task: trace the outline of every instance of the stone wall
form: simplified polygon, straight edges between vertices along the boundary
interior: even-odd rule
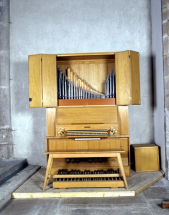
[[[9,27],[10,23],[9,16],[9,0],[0,0],[0,159],[8,159],[12,157],[13,157],[12,133],[11,126],[11,111],[10,92],[10,57],[9,36]]]
[[[151,0],[151,16],[152,38],[152,66],[154,85],[154,105],[153,103],[154,109],[154,142],[159,146],[160,152],[161,169],[166,170],[165,146],[165,138],[164,117],[164,90],[163,69],[163,46],[162,39],[162,16],[161,5],[161,1],[157,0]]]
[[[46,165],[46,156],[44,155],[45,147],[46,125],[46,112],[45,108],[29,108],[28,61],[28,55],[40,53],[46,53],[50,54],[65,53],[105,52],[129,50],[139,51],[140,55],[140,69],[141,91],[141,105],[137,105],[129,106],[129,122],[131,139],[131,144],[152,142],[154,138],[153,121],[153,109],[152,100],[153,96],[152,85],[151,58],[151,19],[150,0],[119,0],[54,0],[28,0],[15,0],[10,2],[10,16],[11,20],[10,31],[10,69],[12,81],[11,82],[11,103],[12,123],[14,147],[14,153],[15,157],[27,157],[29,163],[33,164]]]
[[[169,0],[162,0],[162,11],[163,29],[163,54],[164,72],[164,103],[165,121],[165,132],[166,150],[166,176],[169,180]]]

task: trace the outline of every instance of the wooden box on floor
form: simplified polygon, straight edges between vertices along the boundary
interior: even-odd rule
[[[135,144],[131,145],[131,159],[132,165],[131,165],[133,169],[137,172],[148,171],[158,171],[159,169],[159,148],[157,145],[150,143],[146,143],[148,144]]]

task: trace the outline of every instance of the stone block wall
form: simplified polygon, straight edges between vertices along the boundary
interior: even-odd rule
[[[162,0],[162,13],[163,37],[163,55],[164,73],[164,103],[165,121],[165,132],[166,150],[166,176],[169,180],[169,0]]]
[[[0,0],[0,159],[8,159],[12,157],[13,157],[12,133],[11,124],[11,111],[10,92],[10,57],[9,36],[9,32],[10,26],[9,28],[10,23],[9,16],[9,0]]]

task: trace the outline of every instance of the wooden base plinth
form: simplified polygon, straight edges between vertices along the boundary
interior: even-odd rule
[[[106,187],[115,188],[124,187],[124,181],[120,180],[118,181],[91,181],[71,182],[70,181],[66,182],[59,182],[57,181],[53,182],[53,188],[57,188],[61,189],[68,188],[88,188],[86,187],[93,188],[97,188]]]

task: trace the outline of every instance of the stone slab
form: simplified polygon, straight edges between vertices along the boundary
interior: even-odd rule
[[[9,195],[11,199],[11,193],[12,193],[31,176],[41,167],[37,166],[28,165],[28,166],[11,178],[4,183],[0,186],[0,209],[3,208],[4,204],[6,204],[9,200]]]
[[[2,184],[11,177],[13,176],[23,169],[28,165],[27,160],[28,159],[11,159],[9,160],[1,160],[0,163],[0,185]]]

